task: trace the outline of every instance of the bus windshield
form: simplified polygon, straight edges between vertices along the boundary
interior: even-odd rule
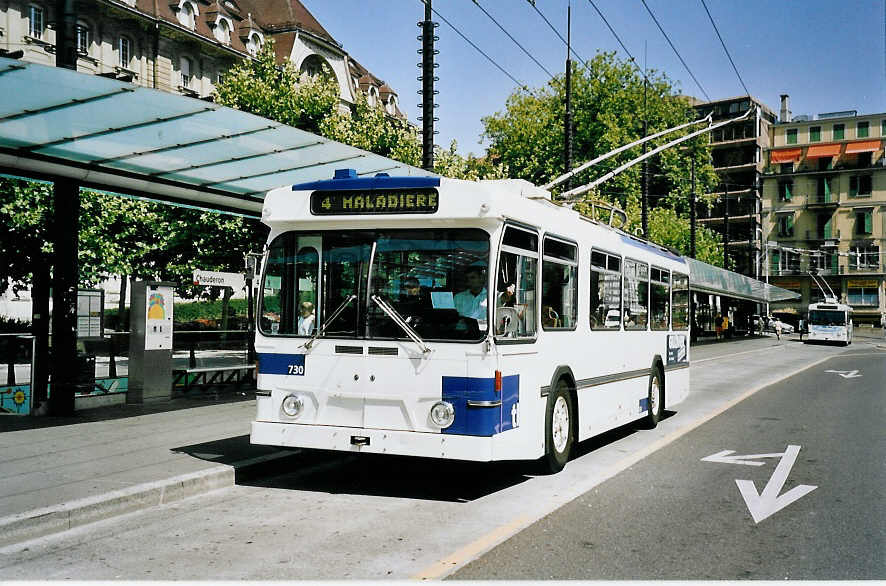
[[[842,311],[828,310],[810,310],[809,317],[809,321],[810,325],[830,326],[846,326],[846,313]]]
[[[479,229],[402,229],[398,230],[289,232],[279,235],[270,245],[261,298],[259,326],[263,334],[275,336],[312,336],[320,331],[322,337],[389,339],[408,339],[406,331],[372,299],[380,298],[424,340],[480,340],[486,336],[488,315],[487,310],[486,271],[489,260],[489,234]]]

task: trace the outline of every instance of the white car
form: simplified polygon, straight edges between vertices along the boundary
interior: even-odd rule
[[[609,328],[618,328],[620,325],[620,310],[616,309],[612,309],[607,312],[604,322],[604,327]]]
[[[776,324],[781,324],[781,333],[786,334],[790,334],[794,333],[794,327],[776,318],[770,316],[767,320],[765,328],[766,332],[767,331],[775,332],[776,328]]]

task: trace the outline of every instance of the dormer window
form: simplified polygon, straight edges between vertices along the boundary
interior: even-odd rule
[[[129,67],[131,56],[131,43],[128,37],[118,37],[118,64],[120,67],[128,69]]]
[[[251,55],[255,56],[260,53],[263,45],[263,38],[261,34],[256,31],[251,31],[248,38],[246,45],[247,52]]]
[[[198,14],[198,10],[195,4],[189,0],[181,0],[178,7],[177,18],[178,22],[183,26],[191,30],[194,30],[196,25],[196,18]]]
[[[231,36],[231,31],[233,27],[232,22],[227,17],[221,16],[217,16],[214,27],[214,37],[220,42],[226,44],[230,44]]]
[[[367,97],[369,105],[373,107],[377,106],[378,95],[378,91],[374,86],[370,86],[367,93]]]
[[[396,99],[392,94],[387,101],[386,109],[389,114],[394,115],[396,112]]]

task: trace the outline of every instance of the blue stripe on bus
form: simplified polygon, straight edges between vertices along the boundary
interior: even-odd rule
[[[301,375],[305,375],[305,354],[300,354],[257,353],[258,365],[258,374],[264,374]]]
[[[495,378],[457,377],[444,376],[442,382],[442,399],[452,404],[455,410],[455,420],[451,426],[442,431],[446,434],[480,436],[490,436],[519,426],[518,414],[519,394],[519,374],[502,377],[502,393],[495,392]],[[501,405],[492,407],[476,406],[468,406],[468,401],[477,402],[494,402],[501,401]]]
[[[339,190],[382,189],[388,189],[438,187],[440,183],[440,177],[416,176],[402,176],[394,177],[383,176],[379,177],[363,177],[323,180],[292,185],[292,191]]]

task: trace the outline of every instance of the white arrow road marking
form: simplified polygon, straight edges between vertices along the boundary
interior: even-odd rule
[[[735,453],[733,450],[725,450],[703,458],[702,457],[701,461],[730,464],[738,464],[754,466],[761,466],[766,462],[758,461],[752,461],[762,458],[784,457],[785,453],[760,454],[729,456]]]
[[[856,378],[864,376],[860,374],[858,370],[845,371],[833,370],[827,370],[823,372],[830,373],[835,373],[839,375],[844,378]]]
[[[738,487],[755,522],[758,523],[812,491],[818,487],[807,485],[799,485],[779,496],[780,492],[784,485],[800,451],[800,446],[789,445],[773,474],[759,495],[752,480],[735,480]]]

